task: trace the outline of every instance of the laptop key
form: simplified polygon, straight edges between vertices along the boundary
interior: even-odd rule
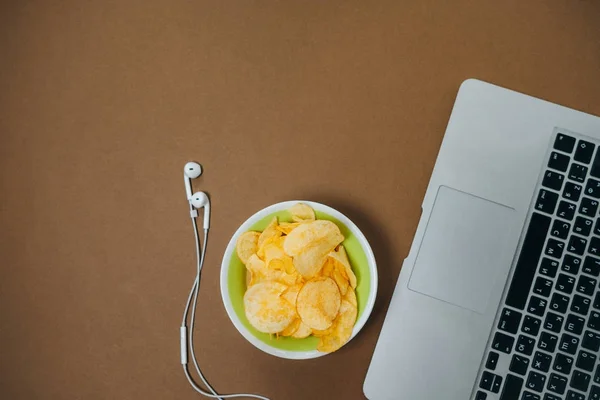
[[[577,257],[574,256],[570,254],[566,254],[563,259],[561,269],[572,274],[578,274],[580,268],[581,262],[581,258]]]
[[[586,295],[591,296],[594,294],[595,288],[597,284],[597,280],[586,276],[581,275],[578,280],[577,284],[577,288],[576,290],[581,293]]]
[[[514,342],[514,338],[500,332],[496,332],[492,345],[494,349],[508,354],[511,352]]]
[[[591,198],[584,197],[581,201],[579,208],[579,213],[583,215],[591,217],[595,217],[598,209],[598,202],[599,201],[590,199]],[[586,195],[587,193],[587,188],[586,190]]]
[[[565,187],[562,194],[562,197],[576,202],[577,201],[579,200],[583,187],[582,186],[572,182],[568,181],[565,185]]]
[[[579,216],[577,216],[575,220],[574,227],[573,231],[578,234],[585,236],[589,236],[591,232],[593,221],[590,219]],[[560,221],[556,220],[555,223]]]
[[[585,319],[582,318],[573,314],[569,314],[566,321],[565,330],[574,334],[579,335],[583,330],[585,323]]]
[[[600,400],[600,387],[598,386],[592,385],[592,387],[590,391],[590,396],[589,394],[588,400]]]
[[[475,400],[487,400],[487,393],[486,393],[482,391],[479,391],[476,393]]]
[[[571,304],[571,311],[573,311],[586,316],[589,310],[589,306],[591,302],[589,298],[581,296],[577,294],[576,293],[573,297],[573,301]]]
[[[547,389],[553,392],[560,394],[564,394],[565,391],[567,386],[568,380],[567,378],[557,374],[553,373],[552,373],[548,381]]]
[[[578,255],[583,255],[587,246],[588,241],[585,238],[579,237],[575,235],[571,235],[568,246],[567,247],[568,251],[574,253]],[[560,254],[562,255],[562,251]]]
[[[548,312],[545,319],[544,324],[544,328],[548,330],[559,334],[564,320],[564,316],[560,315],[550,312]]]
[[[542,332],[538,341],[538,348],[549,352],[554,352],[555,349],[558,341],[558,337],[549,333],[544,331],[545,332]]]
[[[499,400],[512,400],[517,399],[520,393],[524,383],[524,379],[517,376],[511,374],[507,374],[502,392]]]
[[[569,298],[565,296],[558,293],[554,293],[552,296],[550,304],[550,308],[555,311],[561,313],[565,313],[567,309],[569,301]]]
[[[600,309],[600,292],[598,292],[595,297],[594,300],[593,307],[597,309]]]
[[[574,355],[576,351],[580,341],[579,338],[566,333],[564,333],[561,338],[560,347],[559,345],[559,350],[563,351],[572,355]]]
[[[596,368],[595,374],[593,379],[595,383],[600,384],[600,363]]]
[[[570,224],[557,219],[553,223],[551,231],[551,235],[561,239],[567,239],[571,226]],[[583,217],[579,217],[577,218],[581,218]]]
[[[528,312],[535,315],[539,316],[543,316],[546,308],[547,302],[547,300],[536,296],[531,296],[527,309]]]
[[[530,360],[522,355],[514,354],[511,359],[511,362],[509,366],[509,370],[520,375],[525,375],[526,372],[530,362]]]
[[[531,355],[532,354],[535,343],[535,339],[528,337],[524,335],[519,335],[517,342],[516,349],[519,352],[527,355]]]
[[[551,364],[552,358],[552,356],[546,354],[538,351],[536,351],[534,358],[532,367],[536,369],[544,372],[548,372],[549,369]]]
[[[552,151],[548,165],[548,167],[559,171],[565,172],[567,171],[570,160],[569,156],[556,152]]]
[[[539,332],[539,331],[541,324],[541,320],[537,318],[527,315],[526,315],[524,319],[523,324],[521,328],[521,331],[532,335],[536,337]]]
[[[550,295],[552,287],[552,281],[549,280],[541,277],[537,277],[535,282],[533,290],[534,293],[547,297]]]
[[[586,256],[583,266],[582,270],[584,273],[592,275],[596,277],[600,275],[600,259],[594,257],[588,256]]]
[[[519,324],[522,316],[519,312],[504,308],[501,315],[498,325],[498,329],[509,332],[514,334],[517,333]]]
[[[541,261],[539,270],[540,274],[551,277],[555,277],[558,269],[559,263],[558,261],[545,257]],[[566,255],[565,258],[566,259],[569,255]]]
[[[597,355],[581,350],[578,355],[576,363],[576,367],[587,371],[592,372],[597,359]]]
[[[569,173],[569,179],[571,179],[580,182],[584,182],[587,175],[588,169],[586,166],[574,163],[570,166]]]
[[[544,396],[543,400],[563,400],[563,399],[559,397],[548,393]]]
[[[489,391],[492,387],[495,376],[495,375],[487,371],[484,371],[481,378],[479,387],[481,388]]]
[[[542,182],[542,186],[547,187],[551,189],[559,191],[562,189],[562,185],[564,180],[564,175],[553,171],[546,171]]]
[[[575,370],[571,377],[570,386],[575,389],[585,392],[587,392],[590,383],[591,377],[590,375],[579,370]]]
[[[564,274],[560,273],[558,277],[555,287],[557,290],[568,294],[572,293],[575,283],[575,278],[571,276]]]
[[[523,245],[515,270],[512,281],[506,300],[506,304],[517,309],[524,309],[535,274],[535,270],[541,255],[547,233],[550,227],[551,218],[547,216],[534,212],[531,217],[530,223],[524,240]]]
[[[571,153],[575,147],[576,139],[570,136],[560,133],[558,133],[555,139],[554,146],[555,149],[562,151],[566,153]]]
[[[590,331],[585,331],[582,342],[582,347],[589,350],[597,352],[600,350],[600,334]]]
[[[532,393],[528,391],[524,391],[521,397],[521,400],[541,400],[541,398],[539,395]]]
[[[561,353],[557,353],[559,354],[556,354],[555,361],[553,367],[554,370],[565,374],[569,374],[571,371],[574,359]]]
[[[594,144],[583,140],[579,140],[576,147],[575,151],[574,160],[584,163],[590,163],[594,152],[595,146]]]
[[[566,396],[565,400],[585,400],[585,396],[582,394],[569,390],[567,393],[567,398]]]
[[[486,368],[491,370],[495,370],[498,362],[499,356],[499,354],[495,352],[491,351],[490,351],[487,358],[486,364]]]
[[[592,178],[589,178],[588,180],[584,191],[586,195],[596,198],[600,198],[600,181]],[[550,179],[552,179],[554,186],[558,183],[554,182],[557,179],[554,177]]]
[[[546,378],[546,376],[542,374],[535,372],[531,371],[528,376],[526,386],[526,388],[533,390],[537,392],[542,392],[545,384]]]
[[[535,205],[535,208],[540,211],[547,212],[545,213],[553,214],[558,200],[558,194],[548,190],[544,189],[540,189]]]
[[[597,255],[596,256],[600,255],[600,239],[596,237],[592,237],[590,241],[590,245],[588,249],[588,252],[593,255]]]
[[[560,201],[557,212],[558,216],[565,219],[569,220],[569,221],[573,219],[576,210],[576,206],[572,203],[565,201]]]
[[[494,379],[491,390],[494,393],[498,393],[500,390],[503,379],[501,376],[496,375],[494,378]]]

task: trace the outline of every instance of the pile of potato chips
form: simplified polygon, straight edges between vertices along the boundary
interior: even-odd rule
[[[263,232],[247,231],[239,237],[236,244],[237,255],[247,268],[247,290],[244,297],[245,313],[250,323],[260,332],[303,339],[311,335],[321,338],[317,349],[322,352],[332,352],[340,348],[350,339],[357,316],[357,301],[355,291],[357,282],[344,248],[341,244],[344,238],[336,224],[326,220],[316,220],[314,210],[307,205],[299,203],[289,209],[293,222],[278,222],[276,216]]]

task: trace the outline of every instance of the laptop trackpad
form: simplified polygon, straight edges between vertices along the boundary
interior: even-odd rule
[[[506,276],[514,255],[516,214],[514,209],[448,187],[440,186],[415,263],[408,286],[412,290],[455,305],[483,314],[486,310],[489,298],[498,276]]]

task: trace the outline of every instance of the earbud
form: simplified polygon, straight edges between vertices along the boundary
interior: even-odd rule
[[[199,177],[202,173],[202,169],[201,165],[195,162],[189,162],[185,164],[184,171],[184,179],[187,197],[188,200],[190,200],[192,196],[191,184],[191,180]]]
[[[190,203],[195,209],[199,209],[204,208],[204,214],[203,221],[204,229],[209,229],[210,221],[210,201],[206,193],[202,192],[196,192],[191,196]]]

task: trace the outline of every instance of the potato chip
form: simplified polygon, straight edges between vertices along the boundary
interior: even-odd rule
[[[286,285],[276,282],[261,282],[250,287],[246,292],[244,296],[244,302],[245,314],[252,326],[261,332],[268,333],[276,333],[281,331],[287,327],[297,316],[296,311],[290,303],[281,297],[281,294],[287,289]]]
[[[339,310],[341,300],[341,296],[338,288],[336,284],[332,279],[325,277],[320,277],[309,281],[305,284],[299,292],[296,303],[296,309],[301,318],[303,323],[307,325],[312,329],[322,330],[326,329],[331,325]]]
[[[350,263],[348,259],[347,254],[343,245],[338,246],[338,250],[330,253],[329,256],[342,265],[345,269],[346,274],[350,283],[350,285],[354,290],[357,285],[357,280],[355,275],[352,270]]]
[[[240,235],[236,243],[236,250],[237,254],[241,261],[245,264],[250,256],[256,253],[258,249],[258,239],[261,234],[258,232],[253,231],[249,231]]]
[[[298,222],[313,221],[316,219],[314,210],[309,206],[305,204],[301,203],[297,203],[288,210],[291,213],[293,221]]]
[[[333,327],[332,331],[327,335],[321,336],[320,341],[317,347],[317,350],[323,352],[332,352],[337,350],[340,348],[350,339],[357,316],[357,307],[346,300],[342,300],[339,310],[339,313],[332,325]]]
[[[295,271],[293,264],[292,258],[283,252],[282,243],[280,240],[274,240],[270,239],[268,243],[264,245],[264,258],[267,268],[277,270],[282,270],[289,274],[293,274]]]
[[[293,338],[297,338],[300,339],[308,337],[312,332],[311,328],[309,327],[305,324],[301,322],[297,330],[291,335]]]
[[[298,294],[301,289],[303,285],[303,284],[299,283],[292,286],[291,286],[282,293],[282,297],[295,307],[296,307],[297,298]]]
[[[316,337],[320,337],[325,336],[329,334],[333,331],[333,323],[330,327],[324,330],[322,330],[312,329],[312,335]]]
[[[336,224],[326,220],[317,220],[310,222],[301,224],[287,235],[283,243],[284,252],[293,257],[320,243],[326,243],[333,249],[345,239]],[[260,238],[259,240],[259,248],[260,246]]]
[[[350,285],[347,279],[344,278],[339,269],[343,270],[343,266],[342,268],[336,268],[333,270],[332,277],[338,286],[341,296],[345,296],[347,292]]]
[[[292,223],[286,222],[282,222],[275,228],[284,234],[287,235],[294,229],[300,225],[301,224],[296,222]]]
[[[278,223],[277,217],[273,217],[273,218],[269,224],[260,235],[258,239],[257,245],[259,250],[267,240],[277,238],[283,234],[277,229]]]
[[[348,290],[346,294],[343,298],[343,300],[347,301],[356,307],[358,307],[356,294],[354,290]]]
[[[295,318],[287,327],[280,332],[281,337],[282,336],[291,336],[298,331],[299,328],[302,323],[300,318]]]
[[[261,260],[256,254],[252,254],[248,259],[246,263],[246,267],[248,272],[250,272],[251,279],[250,286],[257,282],[263,276],[267,273],[266,265],[263,260]]]

